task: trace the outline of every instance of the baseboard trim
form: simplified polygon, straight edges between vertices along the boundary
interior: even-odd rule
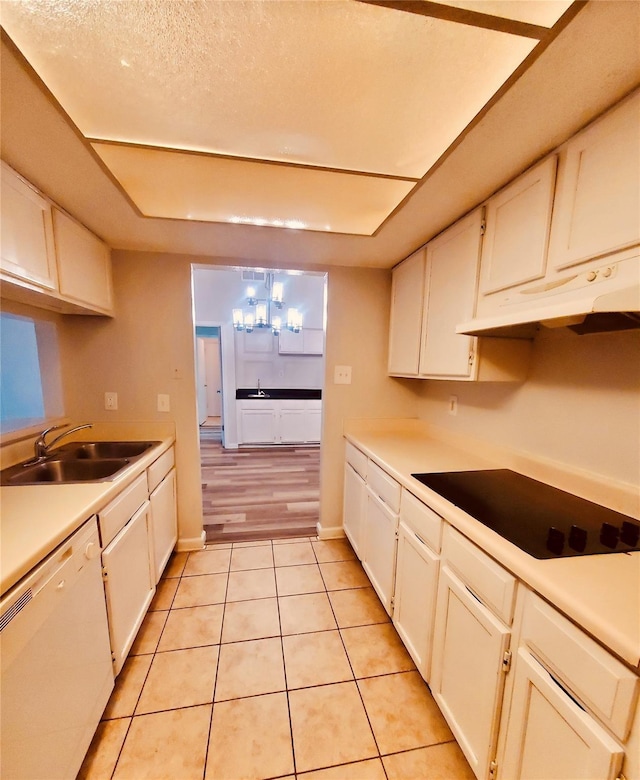
[[[189,538],[179,538],[175,548],[177,552],[183,552],[196,551],[204,549],[206,540],[206,534],[203,528],[200,536]]]
[[[319,539],[322,540],[336,539],[345,538],[344,530],[342,526],[331,527],[323,528],[319,521],[317,525],[317,534]]]

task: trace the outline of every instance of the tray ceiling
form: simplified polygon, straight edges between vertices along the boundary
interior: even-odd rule
[[[193,0],[127,0],[19,0],[1,3],[1,24],[91,147],[99,160],[141,216],[360,235],[374,235],[514,74],[571,4],[571,0],[451,0],[435,2],[357,2],[353,0]]]

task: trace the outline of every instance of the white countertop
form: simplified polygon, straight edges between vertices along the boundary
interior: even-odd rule
[[[0,487],[0,583],[2,596],[7,591],[88,519],[106,506],[109,502],[173,444],[174,436],[149,436],[146,440],[160,440],[160,444],[147,451],[114,479],[109,481],[71,484],[49,484],[6,486]]]
[[[375,424],[355,424],[345,431],[346,438],[366,454],[406,488],[510,571],[628,664],[636,669],[640,668],[640,552],[581,556],[558,559],[540,560],[532,557],[456,507],[412,477],[411,473],[486,468],[510,468],[575,493],[575,485],[582,481],[560,473],[553,473],[548,464],[530,464],[530,468],[523,468],[523,459],[498,454],[491,447],[481,451],[475,446],[467,450],[460,441],[448,442],[440,434],[430,435],[425,426],[400,425],[396,430],[390,423],[377,430]],[[633,503],[633,490],[613,490],[607,504],[623,513]],[[594,488],[595,495],[581,495],[591,500],[602,499],[603,487],[601,483]]]

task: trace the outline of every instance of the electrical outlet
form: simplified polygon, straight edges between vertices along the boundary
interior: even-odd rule
[[[157,410],[160,412],[170,412],[170,396],[167,394],[158,394],[157,399]]]
[[[351,384],[351,366],[340,366],[336,365],[334,371],[334,384]]]
[[[105,392],[105,399],[104,401],[106,410],[118,410],[118,396],[117,392]]]
[[[452,394],[449,398],[448,413],[453,416],[457,415],[458,403],[458,397]]]

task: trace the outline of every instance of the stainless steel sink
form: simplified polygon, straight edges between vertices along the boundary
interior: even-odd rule
[[[26,485],[60,483],[65,484],[74,483],[107,481],[154,446],[161,442],[155,441],[95,441],[93,442],[71,442],[51,451],[45,458],[38,461],[25,461],[0,472],[0,485]]]
[[[97,442],[71,443],[51,453],[66,459],[91,460],[117,458],[131,458],[141,455],[157,443],[149,441],[95,441]]]
[[[128,465],[130,460],[124,458],[112,459],[92,460],[54,459],[28,466],[20,466],[5,470],[14,472],[6,477],[4,471],[2,483],[6,485],[19,485],[49,483],[70,483],[106,480]]]

